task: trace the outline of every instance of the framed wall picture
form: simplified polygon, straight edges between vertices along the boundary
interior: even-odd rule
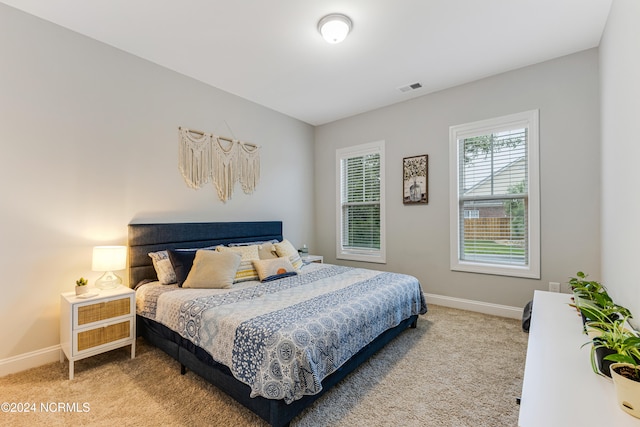
[[[428,204],[428,155],[420,155],[416,156],[403,158],[403,204]]]

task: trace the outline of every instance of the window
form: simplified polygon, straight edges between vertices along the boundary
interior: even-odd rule
[[[336,151],[337,191],[337,247],[336,258],[341,259],[382,263],[386,263],[385,245],[384,170],[384,141],[380,141],[341,149]]]
[[[451,270],[534,278],[540,278],[540,250],[538,126],[538,110],[508,116],[450,127],[450,204]]]

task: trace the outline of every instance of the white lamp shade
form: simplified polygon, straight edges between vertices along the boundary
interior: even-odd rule
[[[93,248],[92,269],[94,271],[100,271],[104,272],[118,270],[123,270],[126,268],[127,246],[97,246]]]
[[[339,14],[332,14],[324,17],[318,22],[318,30],[327,42],[334,44],[342,42],[350,32],[352,26],[352,22],[347,16]]]

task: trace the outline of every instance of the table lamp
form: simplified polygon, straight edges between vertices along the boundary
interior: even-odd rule
[[[101,271],[105,273],[95,281],[95,287],[102,289],[110,289],[115,287],[122,283],[122,279],[112,271],[117,270],[124,270],[126,267],[127,246],[97,246],[93,248],[92,267],[92,271]]]

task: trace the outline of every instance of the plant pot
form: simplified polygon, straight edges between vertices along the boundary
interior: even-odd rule
[[[615,369],[626,366],[633,368],[633,365],[625,363],[613,363],[610,368],[611,374],[615,388],[618,403],[623,411],[624,411],[635,417],[640,418],[640,382],[635,381],[620,374]]]
[[[596,357],[596,361],[597,367],[600,372],[608,377],[611,377],[610,367],[614,363],[609,360],[604,360],[605,357],[609,355],[616,354],[616,351],[605,347],[599,347],[595,349]]]
[[[616,313],[612,313],[607,316],[606,316],[601,320],[588,318],[582,311],[580,311],[585,333],[589,334],[589,329],[587,325],[588,322],[595,321],[601,321],[607,323],[613,323],[620,319],[620,315]]]
[[[88,286],[77,286],[76,285],[75,290],[76,295],[80,295],[88,293],[89,289]]]

